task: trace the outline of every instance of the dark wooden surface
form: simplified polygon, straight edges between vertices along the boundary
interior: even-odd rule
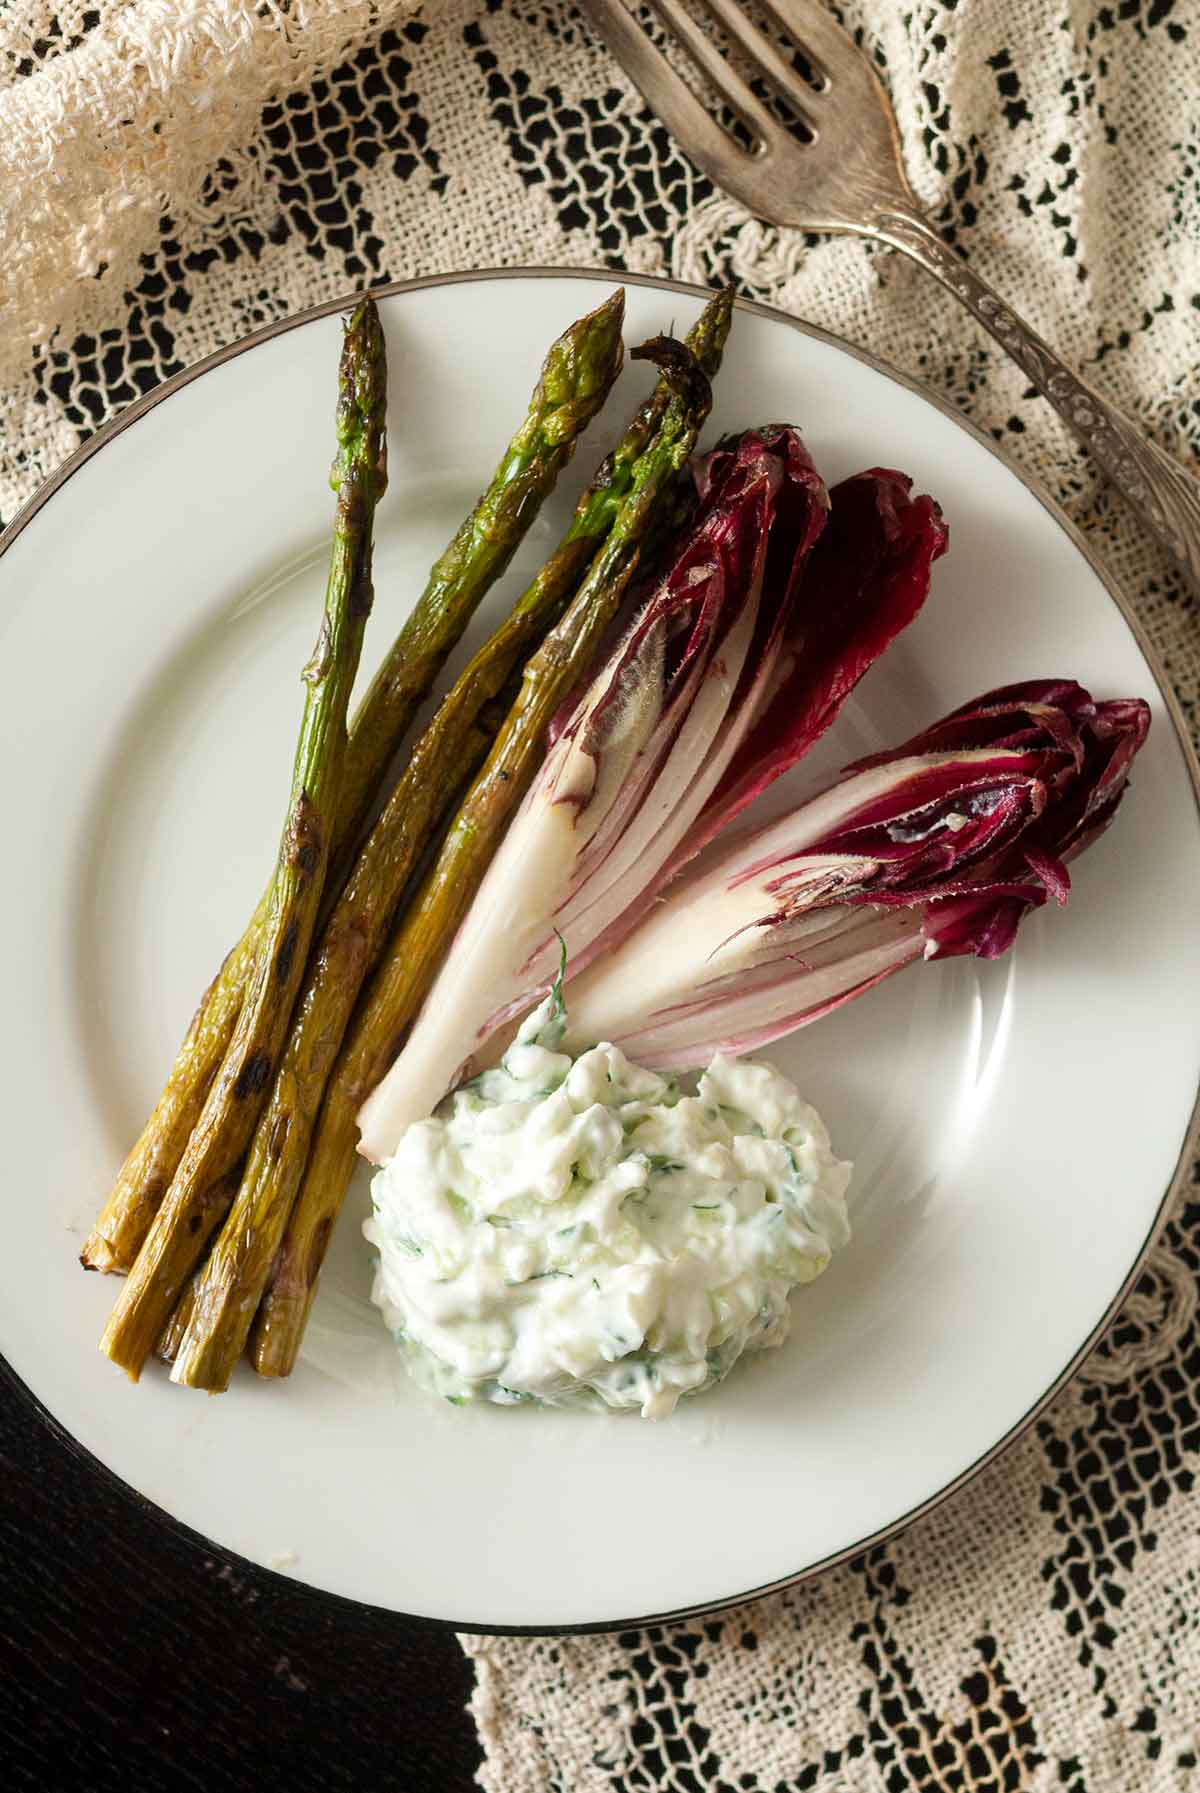
[[[298,1793],[452,1793],[471,1787],[480,1755],[465,1704],[472,1686],[469,1668],[452,1633],[320,1596],[280,1577],[245,1566],[173,1527],[54,1431],[5,1369],[0,1369],[0,1788],[5,1793],[167,1793],[271,1793],[289,1787]]]

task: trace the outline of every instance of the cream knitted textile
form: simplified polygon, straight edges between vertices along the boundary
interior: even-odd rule
[[[264,321],[368,282],[455,267],[529,263],[603,264],[737,286],[866,345],[949,396],[1060,498],[1122,583],[1163,655],[1190,720],[1200,694],[1200,617],[1172,571],[1005,356],[915,267],[849,239],[817,242],[755,223],[692,170],[564,0],[431,0],[417,19],[408,0],[7,0],[0,11],[0,513],[6,518],[89,430],[169,373]],[[1200,1514],[1192,1489],[1200,1458],[1200,1194],[1179,1207],[1124,1315],[1086,1370],[1014,1449],[904,1537],[811,1584],[722,1616],[609,1639],[464,1639],[479,1668],[475,1706],[490,1793],[735,1793],[1001,1793],[1167,1793],[1200,1783]],[[1200,6],[1185,0],[850,0],[841,13],[887,73],[914,187],[956,245],[1072,363],[1187,461],[1200,451]]]

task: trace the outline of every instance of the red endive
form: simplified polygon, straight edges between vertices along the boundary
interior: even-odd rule
[[[1039,681],[990,691],[907,743],[853,766],[838,782],[791,813],[714,851],[702,868],[681,878],[637,929],[571,986],[569,1042],[612,1041],[650,1069],[705,1065],[716,1051],[737,1055],[760,1047],[830,1011],[916,959],[971,954],[993,959],[1010,947],[1023,917],[1050,897],[1064,905],[1071,884],[1066,865],[1107,827],[1124,793],[1130,765],[1149,728],[1149,708],[1137,699],[1097,703],[1073,681]]]
[[[699,508],[632,626],[595,679],[559,720],[540,777],[515,818],[400,1056],[360,1113],[361,1151],[378,1161],[390,1154],[407,1124],[428,1114],[483,1042],[535,1001],[554,978],[561,935],[573,977],[635,927],[649,901],[694,853],[768,782],[795,762],[829,725],[856,680],[921,606],[932,561],[945,548],[946,530],[931,499],[910,499],[905,476],[878,469],[846,482],[829,498],[795,430],[777,425],[721,446],[699,466]]]

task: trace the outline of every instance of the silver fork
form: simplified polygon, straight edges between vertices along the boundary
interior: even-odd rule
[[[1200,489],[1177,462],[1081,380],[946,244],[923,214],[906,179],[891,102],[867,59],[817,0],[761,0],[765,12],[789,35],[821,81],[819,91],[808,85],[734,0],[704,0],[716,23],[811,130],[812,143],[800,143],[778,122],[678,0],[650,0],[655,12],[744,126],[754,145],[748,150],[722,127],[618,0],[577,0],[599,35],[688,154],[709,178],[763,219],[813,232],[861,234],[903,251],[936,277],[1004,347],[1200,588]]]

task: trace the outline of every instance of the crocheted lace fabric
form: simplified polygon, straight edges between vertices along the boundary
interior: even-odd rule
[[[430,0],[418,19],[404,0],[10,0],[0,15],[0,506],[5,519],[87,432],[167,375],[259,324],[369,282],[456,267],[560,262],[736,281],[740,290],[843,333],[944,392],[1062,500],[1133,601],[1193,723],[1200,689],[1200,630],[1193,597],[1002,351],[907,261],[850,239],[818,241],[753,221],[693,169],[564,0]],[[1081,1376],[1013,1450],[905,1536],[814,1582],[726,1615],[626,1636],[569,1640],[463,1639],[479,1667],[475,1706],[490,1793],[632,1793],[636,1789],[835,1793],[949,1789],[1172,1793],[1194,1783],[1200,1752],[1200,1528],[1191,1489],[1200,1457],[1200,1194],[1182,1199],[1127,1310]],[[1187,462],[1200,452],[1200,14],[1182,0],[847,0],[840,14],[886,73],[914,188],[948,237],[1074,365]]]

